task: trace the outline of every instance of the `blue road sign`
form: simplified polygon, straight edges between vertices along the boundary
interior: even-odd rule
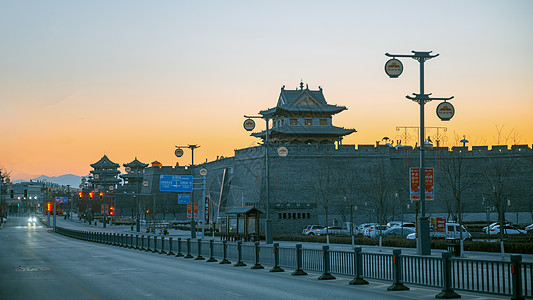
[[[69,202],[68,197],[55,197],[55,202],[58,203],[67,203]]]
[[[193,175],[160,175],[160,191],[177,192],[192,192],[193,188]]]
[[[191,195],[189,194],[178,194],[178,204],[186,204],[191,202]]]

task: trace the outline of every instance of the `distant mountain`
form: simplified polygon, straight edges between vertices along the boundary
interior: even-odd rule
[[[55,183],[61,185],[65,185],[63,186],[69,185],[76,188],[81,184],[81,180],[82,176],[79,176],[71,174],[67,174],[63,175],[54,177],[50,177],[45,175],[42,175],[32,180],[35,181],[46,181]]]

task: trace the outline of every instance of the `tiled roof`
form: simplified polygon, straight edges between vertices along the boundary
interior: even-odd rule
[[[118,168],[119,166],[120,165],[113,162],[105,155],[96,163],[89,165],[92,167],[96,169],[103,168]]]
[[[268,131],[270,135],[278,133],[279,134],[301,135],[304,136],[311,135],[315,135],[319,136],[321,135],[332,136],[330,135],[338,136],[342,136],[350,134],[357,131],[354,129],[347,129],[330,125],[322,125],[318,126],[314,125],[283,125],[283,126],[272,128]],[[265,130],[260,132],[250,134],[255,137],[261,137],[265,136]]]
[[[123,164],[124,167],[137,168],[145,168],[150,164],[145,164],[141,162],[135,157],[135,158],[132,162],[125,164]]]

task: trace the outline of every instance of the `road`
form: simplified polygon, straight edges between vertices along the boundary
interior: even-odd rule
[[[214,299],[390,299],[433,299],[439,289],[411,287],[411,291],[399,292],[390,292],[386,290],[390,283],[372,280],[367,286],[352,286],[347,283],[352,279],[338,277],[337,280],[325,281],[316,280],[320,274],[309,274],[309,276],[291,276],[289,271],[281,273],[270,273],[267,268],[262,270],[251,270],[250,266],[242,267],[197,261],[165,255],[87,242],[62,236],[39,224],[28,226],[26,218],[11,217],[0,231],[0,299]],[[504,299],[499,297],[461,293],[463,299]]]

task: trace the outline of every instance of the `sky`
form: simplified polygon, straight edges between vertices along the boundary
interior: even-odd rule
[[[328,103],[346,106],[347,110],[334,116],[333,125],[358,130],[343,140],[343,144],[374,144],[383,138],[402,139],[398,126],[419,126],[419,106],[404,96],[419,92],[419,63],[409,58],[403,58],[404,72],[399,78],[391,79],[384,73],[385,53],[409,54],[413,51],[432,51],[440,56],[425,62],[425,91],[435,97],[454,97],[455,115],[449,122],[440,121],[435,112],[438,100],[426,104],[426,126],[446,128],[444,146],[454,146],[464,135],[475,146],[501,143],[533,145],[533,55],[533,1],[187,1],[94,0],[90,1],[0,0],[0,168],[10,172],[12,179],[30,179],[42,174],[53,176],[65,174],[86,175],[104,154],[121,166],[137,158],[146,164],[156,160],[166,165],[191,164],[190,150],[179,159],[174,156],[175,145],[199,145],[194,154],[195,163],[214,160],[219,156],[233,156],[234,150],[257,145],[258,140],[242,128],[244,117],[275,106],[282,86],[294,90],[302,80],[312,91],[321,86]],[[257,130],[264,130],[264,122],[257,122]]]

